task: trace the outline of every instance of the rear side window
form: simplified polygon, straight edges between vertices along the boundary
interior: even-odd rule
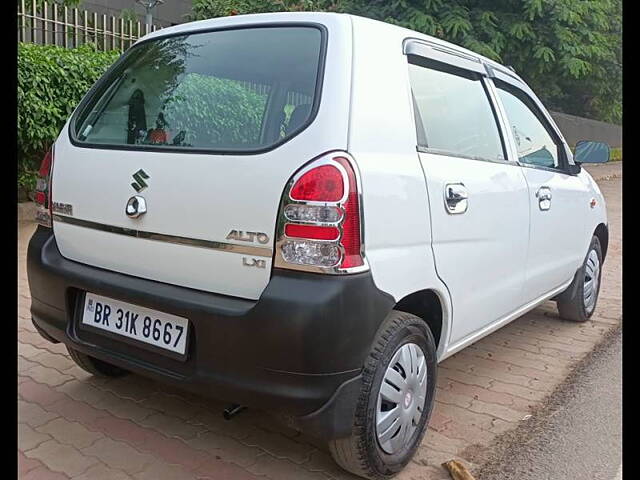
[[[495,115],[484,86],[479,75],[416,57],[410,57],[409,71],[416,112],[416,123],[419,146],[424,147],[434,152],[485,160],[506,160],[502,140]]]
[[[235,29],[169,37],[143,43],[127,52],[116,67],[102,79],[94,93],[81,106],[72,127],[75,141],[86,144],[146,148],[169,148],[217,151],[247,151],[267,149],[282,142],[302,129],[309,123],[317,101],[320,79],[323,33],[319,28],[300,26]]]

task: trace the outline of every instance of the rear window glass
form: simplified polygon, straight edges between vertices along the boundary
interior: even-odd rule
[[[75,141],[88,144],[228,151],[248,151],[265,149],[283,141],[305,127],[310,119],[317,94],[318,75],[321,68],[322,34],[319,28],[290,26],[237,29],[169,37],[144,43],[131,49],[81,108],[74,126]]]
[[[471,72],[458,71],[443,65],[422,61],[420,65],[412,63],[409,66],[410,81],[417,112],[416,125],[420,146],[447,154],[478,159],[503,161],[505,157],[502,141],[497,122],[487,94],[479,76]]]

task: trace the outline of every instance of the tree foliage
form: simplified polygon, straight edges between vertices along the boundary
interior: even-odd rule
[[[28,172],[34,170],[85,93],[118,56],[120,52],[98,52],[89,44],[75,49],[20,43],[18,47],[18,131],[19,173]]]
[[[193,20],[237,14],[283,11],[318,10],[352,13],[396,24],[453,42],[514,68],[530,85],[549,108],[573,114],[620,124],[622,117],[622,48],[621,44],[622,12],[622,0],[193,0]]]

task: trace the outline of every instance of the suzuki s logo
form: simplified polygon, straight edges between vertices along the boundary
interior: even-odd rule
[[[149,185],[144,181],[150,178],[148,174],[142,169],[140,169],[132,175],[135,181],[131,185],[135,190],[135,191],[139,193]]]

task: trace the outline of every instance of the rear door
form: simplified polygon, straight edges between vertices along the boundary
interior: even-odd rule
[[[432,245],[438,274],[450,291],[453,308],[453,322],[450,340],[454,349],[485,327],[515,311],[523,302],[522,288],[524,283],[528,238],[529,216],[528,191],[521,169],[508,158],[499,127],[499,118],[493,110],[490,94],[485,84],[484,69],[480,63],[425,49],[414,49],[415,55],[409,55],[410,80],[415,103],[420,158],[427,183],[432,231]]]
[[[159,37],[134,46],[88,95],[55,145],[52,201],[60,207],[54,214],[53,228],[62,256],[87,264],[167,283],[257,300],[269,280],[277,210],[285,184],[298,167],[325,151],[346,147],[346,124],[349,89],[341,82],[348,77],[349,59],[334,50],[349,47],[350,36],[340,29],[333,30],[332,62],[327,63],[327,28],[298,22],[232,28]],[[324,71],[332,72],[323,94],[337,101],[321,103]],[[143,203],[147,212],[139,214]]]
[[[563,142],[540,106],[529,93],[513,84],[495,78],[496,92],[509,124],[509,137],[516,152],[528,185],[531,222],[529,237],[529,250],[525,291],[528,301],[533,301],[570,281],[581,264],[586,253],[582,248],[584,244],[586,217],[590,198],[587,184],[576,175],[569,173],[567,156]]]

